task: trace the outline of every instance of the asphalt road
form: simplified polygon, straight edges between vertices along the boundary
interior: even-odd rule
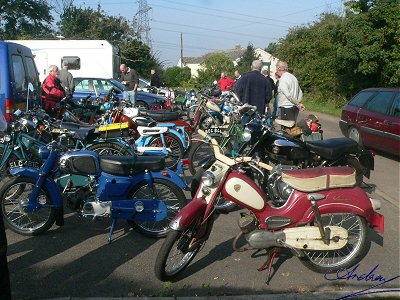
[[[12,293],[15,299],[70,297],[125,297],[148,296],[205,296],[228,295],[266,295],[272,293],[300,293],[312,291],[321,291],[332,293],[333,299],[336,291],[356,291],[369,288],[379,282],[348,280],[327,281],[323,275],[309,270],[299,260],[288,252],[284,252],[275,265],[270,285],[265,284],[266,272],[257,270],[265,261],[264,253],[256,253],[249,251],[241,253],[233,252],[231,246],[233,239],[239,231],[237,224],[239,212],[234,212],[228,215],[222,215],[217,218],[209,240],[178,282],[164,283],[157,280],[153,271],[155,258],[163,240],[152,239],[144,237],[132,230],[122,221],[118,224],[112,245],[107,244],[107,233],[111,223],[108,219],[93,221],[81,218],[72,213],[67,213],[64,228],[55,226],[45,234],[35,237],[24,237],[7,230],[9,267],[11,272]],[[373,272],[376,276],[381,275],[386,278],[392,278],[400,274],[399,259],[399,161],[388,157],[378,155],[375,159],[375,170],[369,183],[376,184],[376,192],[371,195],[382,200],[381,212],[385,217],[385,234],[380,235],[370,230],[371,247],[356,271],[358,275],[368,273],[378,265]],[[323,126],[325,138],[341,136],[338,126],[338,119],[318,114]],[[376,287],[400,290],[400,279]]]

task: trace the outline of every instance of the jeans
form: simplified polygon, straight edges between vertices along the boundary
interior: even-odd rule
[[[124,100],[132,102],[131,103],[133,108],[135,105],[135,98],[136,92],[134,91],[124,91],[123,96]]]

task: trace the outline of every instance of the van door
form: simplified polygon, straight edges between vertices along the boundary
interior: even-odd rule
[[[47,52],[39,51],[35,51],[34,54],[34,59],[39,73],[40,81],[42,83],[47,76],[48,74],[48,66],[49,68],[48,61],[48,56]]]

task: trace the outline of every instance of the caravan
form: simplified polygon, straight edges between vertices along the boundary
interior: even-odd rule
[[[111,45],[107,40],[16,40],[15,42],[30,48],[35,57],[35,60],[41,83],[48,76],[48,66],[55,65],[61,68],[62,61],[67,60],[69,63],[69,70],[74,77],[86,77],[109,78],[117,79],[119,70],[120,60],[119,51],[118,47]]]

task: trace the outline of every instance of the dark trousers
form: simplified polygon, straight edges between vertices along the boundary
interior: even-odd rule
[[[299,109],[296,107],[298,106],[294,106],[289,108],[287,107],[280,107],[280,118],[283,120],[291,120],[296,122],[299,113]]]
[[[2,217],[0,215],[0,299],[5,300],[10,300],[11,298],[11,290],[10,285],[9,272],[7,260],[7,241],[5,231],[5,229]]]

